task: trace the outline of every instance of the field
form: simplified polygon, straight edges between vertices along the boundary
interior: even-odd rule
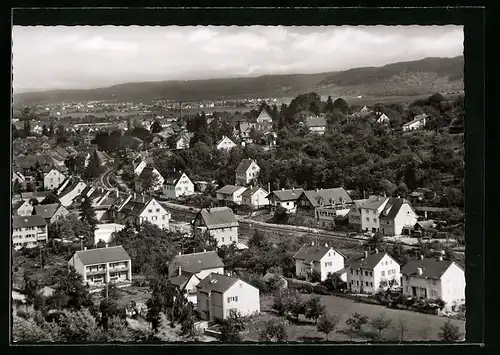
[[[438,335],[440,328],[448,319],[443,317],[401,310],[396,310],[377,305],[363,303],[344,298],[332,296],[319,296],[322,304],[326,306],[328,313],[341,315],[336,332],[329,334],[329,340],[336,341],[366,341],[376,339],[376,331],[368,324],[364,326],[359,336],[351,336],[345,323],[348,318],[355,312],[366,316],[370,319],[383,312],[391,321],[390,327],[381,334],[384,341],[398,341],[400,337],[399,323],[402,319],[406,324],[406,329],[404,333],[404,341],[439,340]],[[317,331],[314,322],[305,318],[301,315],[298,322],[293,321],[286,327],[289,341],[306,341],[325,340],[325,335]],[[260,332],[265,321],[278,317],[274,314],[269,312],[272,304],[272,296],[261,296],[261,308],[262,314],[256,317],[243,335],[246,341],[258,341]],[[465,321],[452,320],[453,324],[457,325],[463,335],[465,332]],[[304,298],[309,297],[303,294]]]

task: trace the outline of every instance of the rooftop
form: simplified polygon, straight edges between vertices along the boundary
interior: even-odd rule
[[[287,189],[277,190],[273,191],[270,195],[274,195],[281,201],[294,201],[298,199],[300,195],[304,192],[304,189],[300,188],[296,188],[294,189]]]
[[[202,280],[197,286],[198,290],[205,293],[216,292],[223,293],[226,291],[234,284],[239,280],[238,278],[220,274],[214,273],[210,273],[207,277]]]
[[[315,244],[313,245],[309,244],[301,247],[297,253],[292,257],[295,259],[305,260],[303,262],[320,261],[331,248],[329,245]]]
[[[181,266],[181,272],[186,272],[194,274],[199,273],[200,271],[208,269],[224,267],[224,264],[220,258],[215,251],[209,251],[207,252],[203,252],[188,254],[179,255],[175,256],[171,264],[177,267]]]
[[[201,210],[200,214],[207,228],[210,229],[223,228],[236,227],[240,226],[233,212],[230,208],[226,207],[217,207],[215,208],[206,208]]]
[[[223,195],[232,194],[242,189],[246,189],[245,187],[234,185],[227,185],[216,191],[216,193],[225,194]]]
[[[12,219],[13,225],[12,223],[13,228],[22,228],[40,226],[46,226],[47,224],[46,220],[41,216],[37,215],[32,215],[30,216],[13,216]]]
[[[440,261],[436,259],[431,259],[425,258],[423,259],[417,259],[409,260],[401,269],[401,274],[408,276],[421,278],[428,279],[440,279],[444,272],[449,268],[453,261],[445,261],[447,260]],[[422,268],[422,273],[420,276],[418,273],[418,268]],[[463,271],[463,268],[459,264],[455,264],[458,265]]]
[[[115,247],[99,248],[94,249],[79,251],[74,252],[80,259],[84,265],[93,265],[103,263],[115,262],[119,261],[130,260],[130,256],[129,255],[122,246],[113,246]]]
[[[385,255],[391,256],[387,253],[383,252],[374,252],[376,253],[368,254],[367,258],[362,257],[355,260],[349,265],[351,269],[373,269],[381,260]]]
[[[253,161],[252,159],[243,159],[238,166],[235,171],[238,172],[246,173],[247,171],[251,165]]]
[[[313,206],[316,207],[321,206],[317,198],[322,198],[324,205],[348,203],[352,203],[352,199],[344,188],[340,187],[341,188],[332,188],[328,189],[312,190],[304,191],[303,193]]]

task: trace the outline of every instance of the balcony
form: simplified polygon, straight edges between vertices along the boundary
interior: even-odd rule
[[[106,269],[100,269],[102,270],[97,270],[87,271],[86,273],[87,277],[95,275],[104,274],[106,273]]]

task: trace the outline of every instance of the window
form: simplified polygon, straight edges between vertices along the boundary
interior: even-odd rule
[[[227,302],[229,303],[234,302],[238,302],[238,296],[233,296],[235,297],[228,297]]]
[[[359,281],[356,281],[356,285],[359,286]]]
[[[166,215],[162,215],[162,219],[165,220],[166,219]]]
[[[385,276],[385,271],[381,271],[381,276]]]
[[[368,276],[369,272],[368,274],[368,271],[365,271],[365,276]]]
[[[157,220],[157,216],[152,216],[152,220],[155,221]]]
[[[365,286],[369,286],[369,282],[365,282]]]
[[[354,275],[354,270],[351,269],[351,274]]]
[[[332,266],[332,262],[325,262],[325,267],[331,267]]]
[[[152,209],[148,209],[148,213],[152,213],[154,211]]]
[[[156,212],[160,212],[160,209],[158,208],[157,207]]]
[[[224,242],[224,237],[221,237],[222,242]]]
[[[366,220],[369,221],[369,217],[366,217]]]
[[[370,287],[373,287],[373,283],[371,281],[370,283]]]
[[[373,218],[373,221],[376,222],[377,222],[377,218]]]
[[[373,272],[370,272],[370,276],[373,276]]]
[[[232,237],[230,237],[230,241],[232,241]]]

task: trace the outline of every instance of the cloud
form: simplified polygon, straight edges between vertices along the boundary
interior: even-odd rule
[[[96,36],[81,42],[76,46],[76,49],[86,51],[110,50],[115,51],[128,51],[137,49],[137,44],[132,42],[115,40],[108,40],[100,36]]]

